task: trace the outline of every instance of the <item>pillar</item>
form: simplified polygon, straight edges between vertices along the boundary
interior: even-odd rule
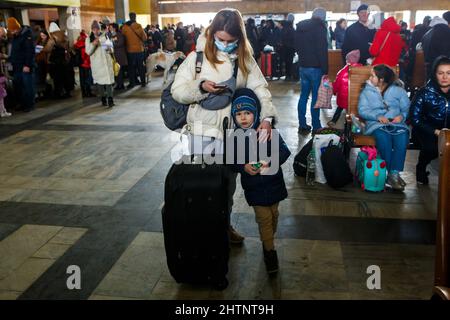
[[[129,1],[127,0],[114,0],[114,5],[116,20],[119,24],[121,22],[123,23],[129,19]]]
[[[411,10],[410,20],[409,23],[409,27],[411,30],[414,29],[414,28],[416,24],[416,10]]]
[[[29,27],[30,23],[28,12],[28,9],[21,9],[21,15],[22,25],[28,25]]]
[[[151,24],[155,25],[158,24],[159,24],[159,12],[160,14],[158,0],[151,0],[150,15],[151,13]],[[162,27],[161,25],[160,27]]]

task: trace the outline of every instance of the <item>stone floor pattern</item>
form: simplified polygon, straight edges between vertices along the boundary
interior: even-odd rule
[[[34,112],[0,120],[0,299],[430,299],[434,276],[436,197],[438,186],[436,164],[432,167],[431,184],[426,187],[416,186],[414,173],[417,151],[408,151],[406,169],[403,176],[408,184],[404,193],[365,193],[355,184],[337,191],[324,185],[306,186],[304,179],[295,176],[292,169],[293,156],[311,137],[297,134],[297,105],[299,94],[298,84],[281,80],[270,82],[270,89],[280,117],[277,127],[293,154],[283,168],[289,196],[280,206],[281,213],[276,241],[280,262],[280,271],[277,277],[268,278],[265,272],[257,228],[252,209],[246,203],[238,182],[231,223],[246,236],[245,245],[231,248],[229,287],[220,293],[207,287],[176,284],[166,266],[160,210],[163,204],[163,189],[165,176],[171,164],[171,152],[178,139],[164,126],[158,110],[162,79],[154,78],[146,88],[136,88],[116,96],[116,106],[111,110],[104,109],[95,98],[81,100],[78,91],[71,101],[40,102]],[[367,268],[375,264],[381,268],[381,290],[368,290],[366,283],[368,277]],[[67,268],[73,264],[81,269],[81,290],[67,289]],[[335,109],[322,111],[322,123],[327,123]]]

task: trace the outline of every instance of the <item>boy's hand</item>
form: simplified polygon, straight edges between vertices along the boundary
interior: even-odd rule
[[[253,176],[259,173],[261,169],[260,168],[256,168],[251,164],[245,164],[244,168],[245,172],[246,172],[251,175]]]
[[[266,142],[269,140],[269,142],[272,138],[272,127],[270,122],[266,121],[262,121],[257,130],[259,133],[259,142],[265,143]]]

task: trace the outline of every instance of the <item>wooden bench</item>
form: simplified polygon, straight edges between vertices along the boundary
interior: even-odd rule
[[[427,80],[426,74],[425,59],[423,50],[419,50],[417,51],[416,52],[415,61],[410,86],[413,91],[417,90],[424,86],[426,83],[426,78]]]
[[[342,53],[341,49],[331,50],[330,48],[328,51],[328,76],[330,81],[335,81],[338,71],[343,68],[345,64],[344,63],[342,57]]]
[[[354,67],[350,66],[349,71],[349,82],[348,86],[349,90],[348,101],[348,107],[346,116],[345,131],[346,136],[351,147],[372,146],[376,146],[375,137],[361,134],[355,134],[351,132],[352,124],[352,114],[358,118],[358,109],[359,97],[361,92],[363,88],[364,83],[369,79],[371,72],[373,66],[364,66]],[[398,76],[399,70],[398,65],[395,70]]]

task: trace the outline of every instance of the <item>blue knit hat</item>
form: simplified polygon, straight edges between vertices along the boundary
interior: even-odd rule
[[[231,113],[233,120],[237,127],[240,127],[236,120],[236,113],[242,111],[248,111],[253,113],[254,117],[254,122],[251,128],[256,129],[259,125],[259,116],[261,108],[259,100],[255,93],[250,89],[246,88],[236,90],[232,103]]]

